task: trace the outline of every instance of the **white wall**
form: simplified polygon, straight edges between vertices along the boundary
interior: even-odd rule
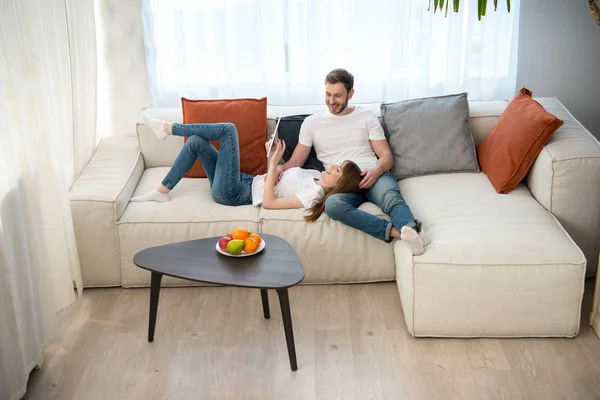
[[[520,3],[519,41],[517,75],[517,91],[522,87],[526,87],[533,91],[533,97],[556,96],[593,135],[600,139],[600,28],[591,15],[587,0],[525,0]]]

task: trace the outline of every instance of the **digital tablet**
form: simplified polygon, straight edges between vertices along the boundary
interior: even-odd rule
[[[274,152],[275,152],[275,146],[273,146],[274,141],[279,139],[278,138],[278,129],[282,116],[283,113],[281,112],[277,121],[276,127],[271,139],[268,151],[267,152],[267,166],[270,165],[270,161]]]

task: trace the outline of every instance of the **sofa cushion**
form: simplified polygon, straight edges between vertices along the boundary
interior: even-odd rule
[[[121,273],[122,283],[124,287],[148,286],[150,277],[147,271],[137,268],[132,261],[135,253],[149,247],[190,240],[223,235],[238,226],[257,232],[259,228],[258,219],[259,208],[250,205],[234,207],[217,204],[212,198],[208,179],[195,179],[183,178],[171,193],[171,200],[163,203],[152,202],[136,203],[129,203],[122,216],[117,223],[120,246]],[[156,187],[168,172],[169,168],[159,167],[145,170],[133,196],[145,193]],[[193,282],[167,277],[164,285],[191,285]]]
[[[119,251],[118,237],[114,224],[123,214],[144,170],[144,164],[135,137],[112,136],[102,139],[96,148],[92,157],[69,191],[69,195],[74,229],[81,268],[82,279],[85,287],[108,286],[120,285]]]
[[[508,195],[498,195],[485,174],[447,174],[407,179],[400,182],[402,194],[432,241],[423,255],[414,258],[396,241],[395,248],[397,271],[396,276],[407,325],[411,333],[418,336],[545,336],[572,336],[577,334],[586,261],[583,254],[555,218],[534,199],[525,185],[520,185]]]
[[[388,281],[394,280],[395,274],[393,245],[374,238],[362,232],[331,219],[324,212],[317,221],[309,223],[303,219],[304,213],[300,210],[272,210],[260,209],[259,215],[261,232],[278,235],[288,241],[296,251],[304,265],[305,277],[303,283],[307,284],[332,283],[350,283]],[[358,209],[390,220],[374,203],[366,202],[361,205]]]
[[[232,122],[236,127],[238,132],[240,151],[240,168],[242,172],[253,175],[258,175],[266,172],[266,152],[265,147],[266,135],[267,97],[257,99],[192,100],[182,97],[183,122],[187,124],[196,123]],[[200,163],[197,159],[191,170],[185,176],[201,178],[207,177]],[[219,141],[210,141],[215,148],[219,149]]]
[[[305,118],[311,114],[306,114],[304,115],[295,115],[282,117],[278,128],[278,134],[279,138],[285,141],[286,148],[282,157],[285,162],[289,161],[298,142],[298,139],[301,126]],[[302,168],[307,169],[312,169],[320,171],[324,171],[324,166],[317,158],[314,147],[312,147],[308,157]]]
[[[477,155],[483,172],[485,172],[498,193],[507,193],[514,189],[526,176],[531,166],[550,137],[557,129],[563,125],[563,121],[546,111],[541,104],[532,99],[532,92],[523,87],[506,108],[486,138],[477,148]]]
[[[525,182],[536,199],[559,220],[587,257],[587,276],[595,276],[598,266],[597,262],[600,251],[600,142],[555,98],[537,98],[538,102],[549,112],[565,122],[551,137],[536,159],[529,172]]]
[[[303,262],[306,275],[303,283],[343,283],[389,281],[395,277],[393,246],[333,220],[324,214],[314,223],[305,223],[302,210],[267,210],[252,206],[233,207],[216,204],[211,197],[208,179],[192,179],[184,178],[171,193],[172,201],[164,202],[129,203],[117,226],[121,246],[122,284],[126,287],[149,286],[150,276],[146,271],[136,267],[132,261],[135,254],[144,248],[182,241],[223,235],[234,227],[244,227],[250,230],[278,235],[290,242]],[[145,193],[158,185],[168,171],[167,167],[145,169],[134,195]],[[364,203],[359,209],[389,219],[378,207],[371,203]],[[194,285],[194,282],[165,277],[165,285]],[[348,248],[356,250],[351,253],[339,251]]]
[[[391,171],[397,179],[439,173],[464,172],[479,172],[474,144],[469,123],[469,105],[466,92],[461,94],[403,101],[395,103],[385,103],[381,105],[381,111],[394,159],[394,165]]]

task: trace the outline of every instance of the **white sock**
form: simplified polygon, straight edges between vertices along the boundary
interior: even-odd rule
[[[429,237],[422,228],[420,234],[419,232],[419,237],[420,237],[424,247],[426,247],[431,243],[431,239]]]
[[[170,135],[163,130],[163,125],[166,121],[151,117],[145,112],[142,113],[142,114],[145,124],[153,130],[158,137],[159,139],[163,140],[167,137]]]
[[[424,253],[424,248],[423,243],[420,236],[414,229],[407,226],[403,226],[401,230],[401,240],[407,243],[413,254],[418,256]]]
[[[169,194],[160,193],[157,189],[153,189],[153,190],[143,195],[137,196],[130,199],[131,202],[144,202],[148,201],[165,202],[170,200],[170,198]]]

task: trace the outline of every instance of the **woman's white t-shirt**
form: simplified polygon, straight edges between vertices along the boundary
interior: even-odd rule
[[[282,198],[297,197],[304,206],[304,210],[309,209],[315,204],[322,201],[324,197],[324,191],[322,187],[315,182],[315,178],[321,179],[321,173],[316,170],[310,170],[295,167],[286,170],[283,174],[279,182],[275,187],[275,198]],[[252,202],[254,206],[258,206],[262,204],[264,194],[265,174],[254,177],[252,185]]]

